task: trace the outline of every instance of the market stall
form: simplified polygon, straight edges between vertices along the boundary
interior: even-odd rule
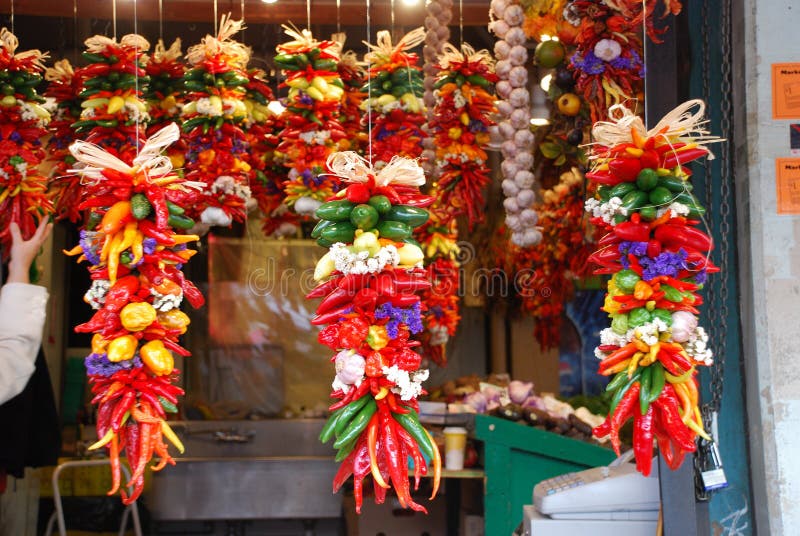
[[[115,1],[101,7],[77,0],[67,14],[60,2],[14,5],[0,37],[0,242],[8,259],[13,221],[27,238],[48,217],[58,222],[53,245],[31,268],[43,267],[54,303],[45,344],[60,403],[63,466],[53,483],[42,477],[39,525],[64,530],[64,525],[111,530],[128,511],[151,534],[509,534],[528,523],[537,484],[604,465],[630,450],[629,481],[659,489],[655,503],[642,507],[608,504],[561,512],[587,530],[613,519],[624,533],[700,534],[708,519],[693,497],[705,498],[728,484],[718,454],[717,406],[706,404],[699,370],[717,373],[714,317],[702,316],[728,266],[715,257],[714,209],[694,176],[725,142],[709,124],[704,100],[677,101],[678,91],[654,83],[679,85],[677,38],[684,35],[687,3],[570,0],[462,2],[287,2]],[[680,522],[678,495],[693,505]]]

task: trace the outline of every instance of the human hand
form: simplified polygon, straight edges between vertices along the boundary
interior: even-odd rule
[[[10,250],[9,273],[7,282],[29,283],[29,269],[31,265],[51,231],[53,223],[49,223],[47,218],[43,218],[33,236],[28,240],[23,240],[18,224],[16,222],[12,222],[9,227],[12,238],[12,245]]]

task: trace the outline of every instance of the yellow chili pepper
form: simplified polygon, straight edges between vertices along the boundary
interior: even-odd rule
[[[183,312],[178,309],[171,309],[170,311],[164,312],[159,312],[157,316],[158,321],[165,329],[176,329],[180,330],[180,334],[186,333],[186,328],[190,323],[190,318]]]
[[[646,282],[640,279],[635,285],[634,290],[634,297],[638,300],[648,300],[653,294],[653,290],[651,286]]]
[[[107,348],[107,356],[110,362],[118,362],[131,359],[134,357],[138,343],[137,339],[131,335],[125,335],[113,339],[109,344]]]
[[[126,224],[122,236],[121,242],[116,245],[116,249],[112,250],[112,254],[118,255],[133,245],[135,239],[136,239],[138,231],[138,225],[136,221],[133,221]]]
[[[166,421],[162,420],[160,424],[162,433],[178,450],[182,454],[185,450],[184,446],[178,437],[167,423]]]
[[[151,304],[144,302],[128,303],[120,312],[119,316],[123,327],[129,331],[135,332],[144,330],[156,320],[157,313]]]
[[[173,234],[171,238],[174,240],[176,244],[189,243],[187,242],[199,241],[200,237],[197,235],[192,235],[186,234],[188,235]]]
[[[119,264],[119,259],[118,246],[122,243],[123,237],[123,232],[117,232],[112,240],[107,260],[107,264],[109,280],[112,284],[116,281]]]
[[[100,225],[101,230],[107,235],[113,234],[120,230],[132,216],[131,211],[131,205],[129,201],[119,201],[112,206],[105,214],[102,219]]]
[[[642,352],[636,352],[632,357],[628,366],[627,370],[627,374],[628,378],[632,377],[641,359],[645,354]]]
[[[136,235],[130,247],[133,254],[133,258],[131,264],[136,264],[140,261],[144,254],[143,247],[144,236],[142,232],[137,230]]]
[[[159,376],[170,374],[174,368],[174,359],[170,351],[166,349],[162,341],[158,340],[153,340],[142,346],[140,350],[140,356],[144,364],[155,374]]]
[[[387,331],[384,326],[376,325],[369,326],[366,342],[374,350],[380,350],[388,345],[389,339]]]
[[[91,343],[92,353],[99,354],[105,353],[106,349],[108,346],[109,342],[105,339],[98,333],[94,333]]]
[[[657,344],[652,345],[649,350],[641,361],[640,366],[648,366],[654,363],[657,358],[658,354],[660,350],[660,343],[655,343]]]

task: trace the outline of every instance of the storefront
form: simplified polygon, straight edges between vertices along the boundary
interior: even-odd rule
[[[56,222],[28,277],[49,290],[41,359],[23,391],[0,408],[8,436],[0,442],[0,469],[8,474],[0,503],[0,534],[95,533],[178,534],[487,534],[791,534],[798,511],[791,501],[796,465],[791,455],[797,379],[792,366],[796,284],[794,223],[800,162],[800,48],[788,38],[800,10],[752,1],[385,1],[134,0],[54,2],[12,0],[4,12],[0,57],[0,234],[4,264],[12,255],[12,221],[28,239],[45,218]]]

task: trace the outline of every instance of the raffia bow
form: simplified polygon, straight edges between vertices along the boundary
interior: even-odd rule
[[[380,64],[390,61],[393,55],[405,52],[423,43],[425,39],[426,32],[424,27],[419,27],[405,34],[396,45],[392,44],[391,32],[385,30],[379,31],[376,40],[376,44],[371,44],[365,41],[363,43],[368,47],[369,51],[364,57],[364,62],[368,64]]]
[[[133,175],[138,172],[142,171],[149,177],[162,177],[172,173],[172,164],[169,157],[161,154],[164,149],[180,138],[180,130],[176,123],[170,123],[150,137],[143,146],[137,157],[133,161],[132,167],[97,145],[81,140],[74,142],[69,148],[72,155],[82,167],[72,169],[68,172],[79,174],[90,180],[100,180],[104,178],[102,174],[102,169],[111,169],[127,175]],[[203,183],[183,181],[180,186],[202,189]]]
[[[494,66],[494,60],[492,55],[488,50],[484,49],[477,51],[467,43],[463,43],[460,50],[450,43],[445,43],[442,48],[442,52],[438,58],[438,62],[442,70],[448,70],[453,65],[469,63],[472,64],[481,64],[492,70]]]
[[[159,63],[167,62],[176,60],[181,57],[181,45],[182,43],[180,38],[176,38],[169,48],[166,48],[163,39],[159,39],[154,49],[153,56],[153,61]]]
[[[69,83],[72,79],[74,75],[74,70],[68,59],[61,59],[63,60],[56,61],[53,67],[49,67],[45,71],[44,77],[46,81],[51,82],[59,81],[60,82]]]
[[[18,53],[14,53],[20,44],[16,36],[6,28],[0,29],[0,45],[5,49],[7,53],[13,57],[16,62],[21,63],[27,62],[39,69],[44,69],[44,60],[50,56],[46,53],[44,53],[37,49],[34,49]]]
[[[187,61],[194,66],[208,59],[212,59],[219,55],[224,55],[229,63],[236,68],[244,69],[250,57],[250,48],[232,39],[233,35],[245,29],[244,20],[233,20],[230,13],[222,16],[217,36],[207,35],[202,39],[200,43],[189,48],[186,55]]]
[[[121,46],[119,47],[134,49],[139,52],[145,52],[150,49],[150,44],[143,36],[136,34],[127,34],[120,39],[119,44],[114,38],[110,38],[102,35],[96,35],[86,39],[85,43],[88,52],[97,54],[104,52],[110,47]]]
[[[417,160],[398,156],[394,156],[390,162],[379,171],[375,171],[366,159],[352,151],[332,153],[328,158],[326,164],[332,175],[336,176],[350,183],[365,183],[373,178],[377,186],[399,185],[416,186],[421,186],[425,184],[425,178],[424,173]]]
[[[709,121],[705,118],[705,103],[698,99],[693,99],[679,105],[667,114],[652,129],[647,130],[642,119],[623,104],[618,104],[609,108],[610,121],[597,122],[592,129],[593,143],[609,147],[624,143],[630,143],[632,139],[631,129],[636,130],[643,138],[660,137],[669,143],[682,142],[703,145],[725,141],[721,138],[711,135],[705,126]],[[709,150],[708,157],[709,161],[715,157]],[[593,155],[592,158],[598,158],[603,155]]]

